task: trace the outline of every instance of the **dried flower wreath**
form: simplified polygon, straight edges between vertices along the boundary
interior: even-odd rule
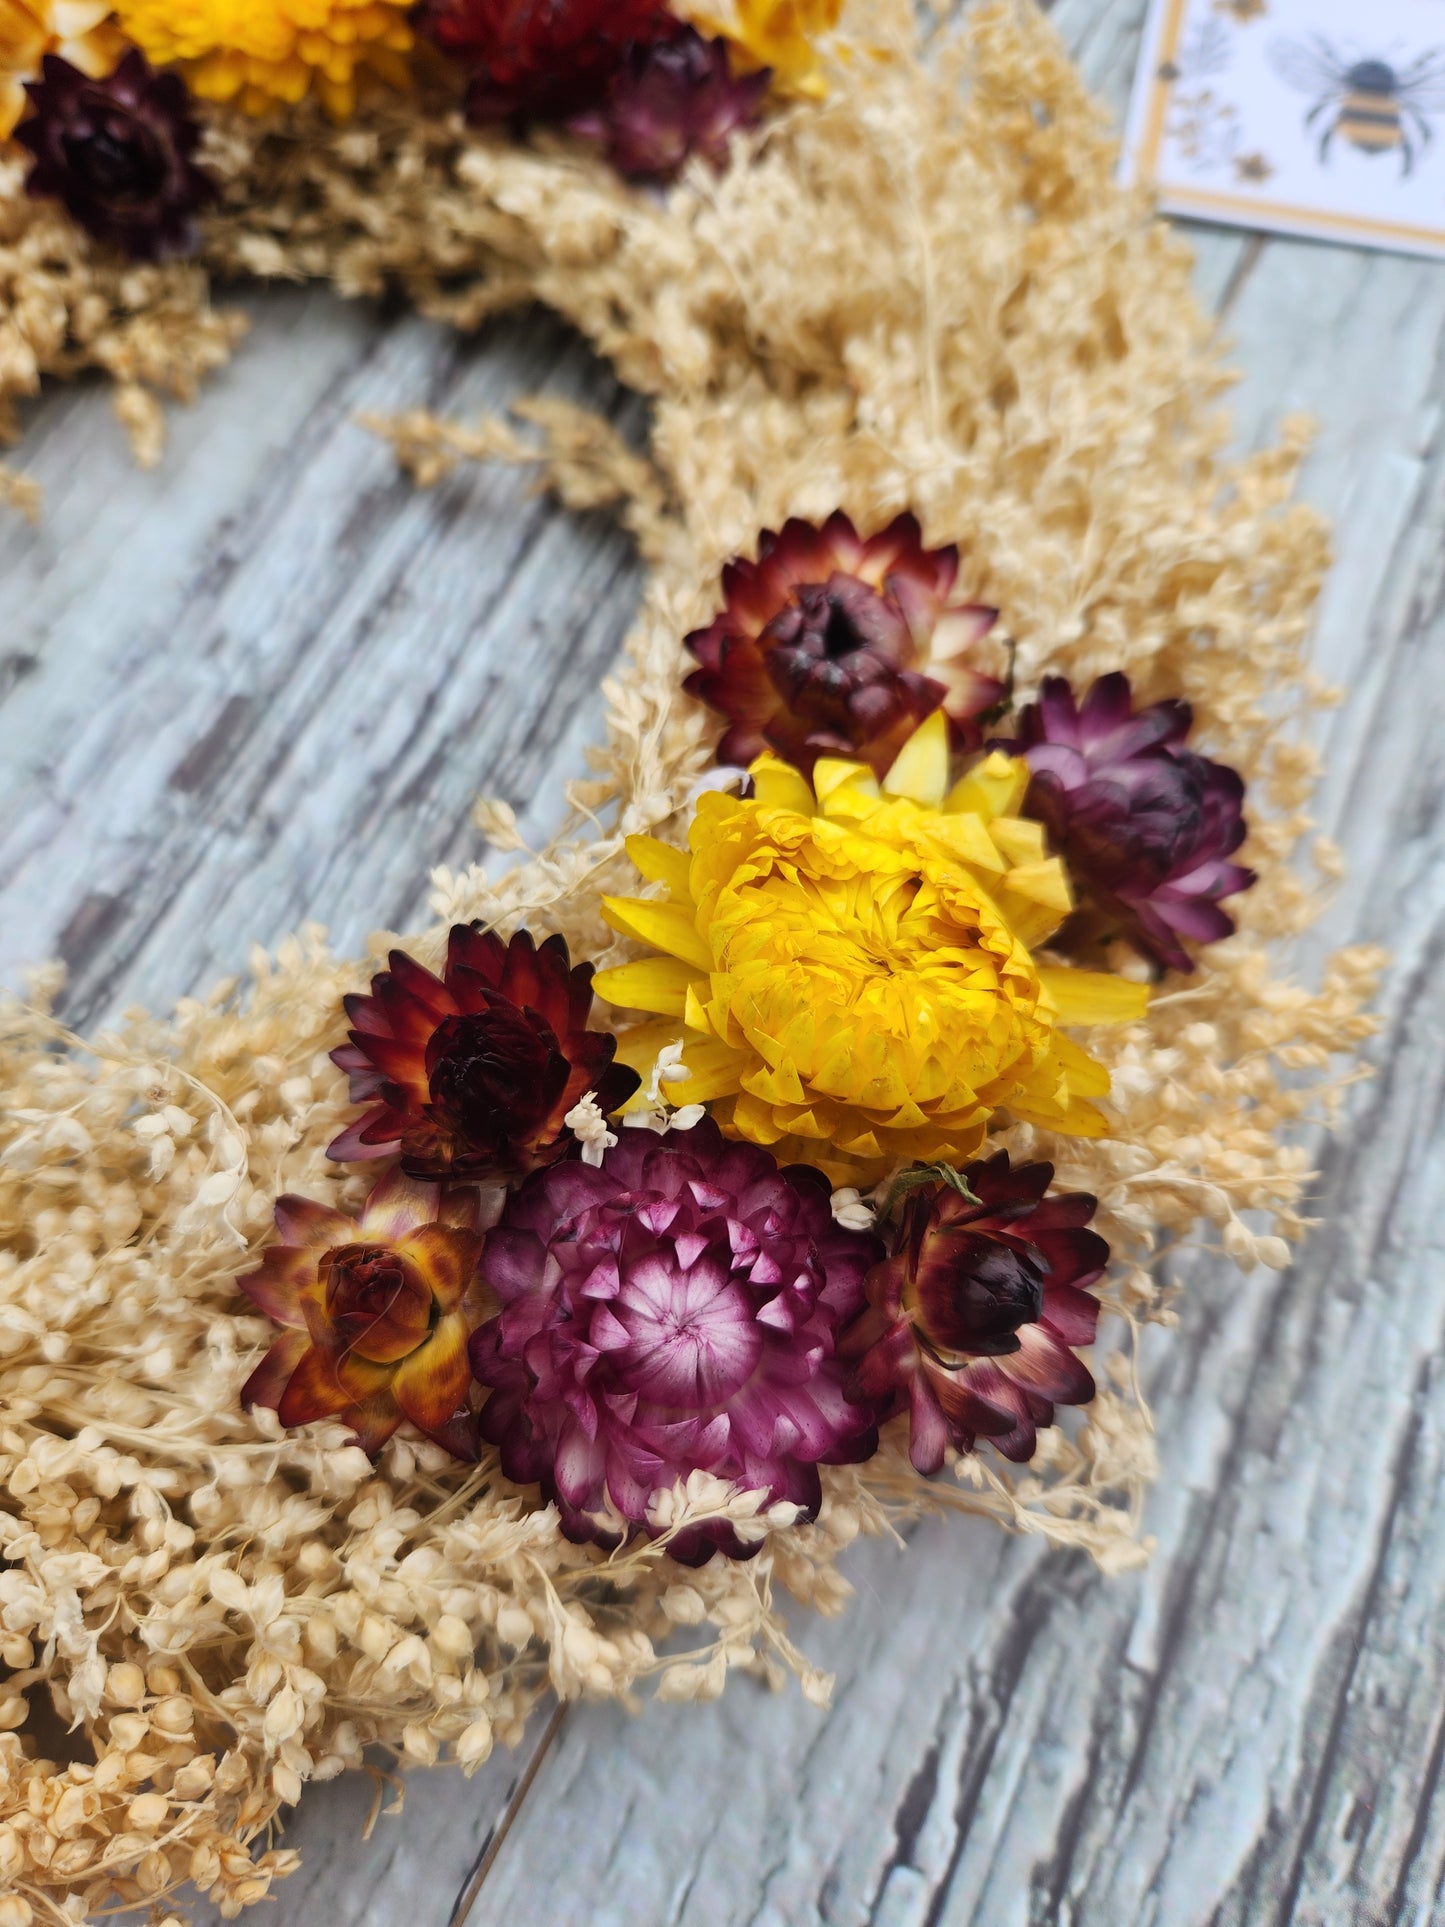
[[[143,459],[159,453],[160,404],[226,356],[238,325],[210,305],[205,273],[325,278],[350,296],[394,289],[459,327],[529,300],[561,311],[655,407],[649,455],[559,405],[518,408],[540,441],[507,424],[379,423],[423,484],[465,458],[534,462],[567,503],[617,507],[651,571],[627,671],[607,688],[609,739],[558,843],[505,875],[435,873],[436,930],[344,965],[309,933],[212,998],[81,1044],[35,999],[0,1009],[0,1876],[4,1927],[165,1900],[192,1881],[233,1917],[295,1863],[266,1838],[279,1810],[377,1745],[474,1769],[546,1693],[711,1698],[734,1667],[829,1690],[788,1638],[776,1594],[837,1612],[850,1540],[950,1506],[1131,1566],[1153,1457],[1128,1339],[1169,1311],[1157,1256],[1202,1219],[1243,1266],[1286,1263],[1310,1172],[1300,1125],[1330,1113],[1366,1034],[1376,953],[1336,955],[1314,993],[1273,976],[1265,945],[1308,924],[1316,896],[1292,871],[1316,758],[1278,725],[1279,696],[1324,701],[1302,658],[1325,537],[1288,496],[1301,441],[1227,464],[1219,368],[1187,291],[1187,256],[1111,178],[1107,133],[1047,28],[1024,4],[991,7],[923,55],[902,0],[737,1],[716,19],[656,0],[283,0],[0,0],[0,298],[0,412],[49,374],[105,369]],[[26,1722],[45,1701],[70,1731],[70,1757],[50,1760]],[[518,848],[507,809],[478,813],[494,845]]]

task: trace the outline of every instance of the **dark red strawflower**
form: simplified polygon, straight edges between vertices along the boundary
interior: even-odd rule
[[[858,1390],[890,1412],[909,1411],[911,1462],[926,1475],[940,1469],[947,1445],[967,1453],[982,1436],[1008,1459],[1025,1463],[1035,1451],[1037,1428],[1051,1424],[1055,1404],[1082,1404],[1094,1397],[1094,1379],[1073,1348],[1093,1343],[1099,1304],[1085,1289],[1104,1273],[1110,1247],[1087,1227],[1097,1202],[1085,1194],[1047,1196],[1054,1166],[1041,1162],[1012,1167],[1006,1152],[969,1165],[961,1174],[977,1203],[944,1183],[914,1192],[901,1213],[892,1256],[868,1273],[868,1307],[843,1339],[843,1351],[856,1362]]]
[[[632,45],[669,37],[677,26],[662,0],[423,0],[417,22],[441,49],[475,70],[466,101],[467,118],[475,123],[557,121],[585,111],[600,102]]]
[[[478,1330],[470,1346],[473,1371],[492,1390],[482,1412],[482,1435],[500,1448],[503,1471],[519,1484],[540,1483],[571,1539],[616,1544],[637,1530],[658,1536],[657,1500],[698,1470],[814,1515],[822,1497],[818,1464],[861,1461],[877,1447],[875,1412],[845,1394],[846,1369],[835,1357],[837,1332],[861,1310],[863,1277],[881,1249],[873,1237],[833,1223],[828,1181],[812,1167],[779,1168],[767,1150],[724,1138],[706,1119],[688,1131],[625,1130],[595,1169],[576,1160],[533,1175],[513,1196],[485,1247],[480,1276],[501,1300],[502,1312]],[[756,1551],[724,1520],[687,1527],[669,1544],[674,1557],[698,1565],[718,1550],[737,1558]]]
[[[92,79],[58,55],[45,55],[41,79],[26,84],[31,110],[13,138],[36,158],[25,182],[29,196],[60,199],[74,220],[98,240],[118,246],[134,259],[150,261],[187,254],[197,246],[196,211],[215,197],[214,185],[192,160],[201,128],[190,115],[188,91],[175,73],[156,74],[139,50],[131,50],[109,77]]]
[[[979,669],[973,652],[997,619],[995,609],[952,600],[959,562],[956,546],[926,550],[916,518],[906,513],[866,541],[840,511],[819,528],[797,519],[759,539],[758,561],[735,560],[722,573],[726,607],[708,628],[689,634],[686,644],[702,666],[686,679],[686,688],[730,720],[718,750],[719,762],[746,764],[767,748],[809,774],[820,755],[866,760],[883,776],[907,737],[941,704],[949,717],[956,749],[976,748],[982,742],[978,719],[999,706],[1006,685]]]
[[[669,40],[633,46],[610,82],[604,102],[569,123],[574,134],[601,143],[612,166],[631,179],[670,181],[693,154],[702,154],[719,170],[725,165],[731,134],[755,121],[771,77],[768,69],[735,78],[724,39],[707,40],[689,25]]]
[[[1128,678],[1119,672],[1098,679],[1080,705],[1065,679],[1046,678],[1037,701],[1020,711],[1017,740],[1004,746],[1027,760],[1033,773],[1022,812],[1045,825],[1054,852],[1062,857],[1080,897],[1082,913],[1063,932],[1064,944],[1118,935],[1159,966],[1193,970],[1184,941],[1207,943],[1231,934],[1236,926],[1218,900],[1253,886],[1256,873],[1229,860],[1245,838],[1244,782],[1236,771],[1186,748],[1193,710],[1183,701],[1162,701],[1134,710]]]
[[[374,1106],[329,1146],[328,1155],[340,1161],[400,1155],[403,1169],[418,1178],[511,1178],[561,1158],[576,1147],[565,1115],[590,1091],[605,1115],[624,1104],[641,1082],[633,1070],[615,1063],[616,1039],[590,1029],[592,965],[571,966],[565,939],[553,935],[538,948],[525,930],[506,941],[476,926],[455,926],[450,933],[446,966],[440,979],[400,950],[390,953],[388,970],[373,978],[370,995],[347,996],[351,1043],[332,1052],[333,1061],[350,1075],[352,1100]]]

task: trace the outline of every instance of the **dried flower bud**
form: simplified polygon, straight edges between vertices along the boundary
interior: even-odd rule
[[[1026,760],[1032,773],[1023,811],[1045,825],[1052,849],[1063,858],[1086,910],[1062,934],[1066,945],[1117,933],[1159,966],[1188,971],[1194,967],[1185,942],[1208,943],[1233,933],[1235,925],[1218,900],[1252,887],[1256,874],[1230,860],[1245,838],[1243,781],[1235,771],[1185,747],[1193,715],[1187,702],[1163,701],[1135,710],[1127,677],[1115,673],[1097,680],[1080,705],[1064,678],[1046,678],[1037,701],[1019,712],[1017,741],[1003,746]]]

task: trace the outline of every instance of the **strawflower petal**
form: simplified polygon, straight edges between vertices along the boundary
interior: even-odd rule
[[[466,1353],[470,1332],[465,1318],[454,1312],[440,1323],[428,1341],[413,1351],[397,1370],[391,1384],[391,1392],[402,1414],[429,1436],[442,1432],[459,1409],[465,1406],[471,1375]]]
[[[1038,972],[1039,979],[1054,1008],[1058,1023],[1081,1026],[1136,1021],[1146,1013],[1149,999],[1148,986],[1108,973],[1062,968],[1041,968]]]
[[[594,991],[606,1001],[622,1007],[678,1016],[683,1015],[688,989],[705,980],[705,973],[682,959],[656,957],[598,972],[594,980]]]

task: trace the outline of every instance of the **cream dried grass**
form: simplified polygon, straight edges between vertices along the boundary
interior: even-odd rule
[[[680,634],[712,613],[721,563],[790,513],[821,516],[840,504],[865,525],[912,505],[932,540],[962,543],[966,589],[1005,610],[1025,691],[1046,665],[1080,677],[1123,666],[1143,696],[1187,695],[1205,745],[1247,772],[1259,887],[1241,901],[1243,927],[1134,1027],[1090,1041],[1114,1072],[1116,1135],[1087,1144],[1013,1127],[998,1141],[1055,1158],[1064,1187],[1094,1190],[1117,1258],[1106,1293],[1121,1336],[1168,1309],[1156,1255],[1204,1220],[1242,1265],[1285,1263],[1310,1175],[1301,1127],[1331,1113],[1364,1036],[1378,953],[1339,953],[1314,993],[1275,976],[1265,946],[1306,926],[1318,900],[1287,862],[1305,832],[1315,759],[1278,718],[1317,698],[1302,650],[1327,551],[1319,519],[1288,501],[1302,436],[1241,462],[1224,461],[1223,374],[1189,294],[1186,251],[1112,183],[1108,134],[1049,29],[1024,6],[993,7],[921,67],[902,5],[858,0],[849,25],[872,53],[837,62],[828,104],[788,111],[725,180],[697,171],[665,200],[632,193],[560,142],[524,150],[465,130],[449,109],[376,110],[349,130],[215,121],[210,154],[230,183],[206,243],[217,272],[326,280],[352,296],[402,289],[423,312],[468,327],[502,307],[538,299],[566,316],[654,406],[648,459],[575,410],[535,404],[523,424],[382,423],[422,482],[463,458],[530,461],[567,502],[616,505],[650,567],[644,609],[608,699],[608,740],[592,779],[572,785],[573,832],[502,879],[437,872],[428,958],[453,917],[561,930],[584,955],[624,954],[597,914],[601,891],[632,882],[619,839],[633,829],[681,837],[683,796],[710,759],[710,719],[679,694]],[[1087,1551],[1109,1571],[1140,1560],[1139,1511],[1155,1460],[1126,1342],[1106,1355],[1107,1390],[1021,1472],[983,1454],[926,1485],[893,1438],[867,1467],[834,1471],[815,1527],[754,1518],[760,1556],[685,1572],[651,1544],[612,1558],[569,1545],[534,1499],[417,1441],[394,1440],[375,1469],[334,1424],[288,1434],[236,1398],[268,1335],[230,1283],[266,1236],[279,1189],[354,1203],[363,1188],[323,1156],[347,1109],[327,1051],[340,1038],[339,997],[366,977],[307,933],[210,998],[81,1045],[46,1014],[52,983],[0,1014],[0,1552],[0,1874],[4,1927],[162,1898],[192,1879],[232,1917],[295,1863],[263,1838],[306,1783],[357,1765],[367,1744],[474,1769],[497,1740],[513,1745],[543,1693],[711,1698],[737,1666],[826,1700],[828,1685],[787,1638],[780,1594],[835,1613],[849,1593],[836,1561],[854,1536],[946,1503]],[[195,268],[117,270],[97,260],[53,209],[23,200],[15,167],[0,177],[0,410],[48,375],[104,368],[144,456],[160,451],[159,393],[186,395],[236,338]],[[51,1763],[26,1725],[48,1697],[80,1759]],[[750,1505],[702,1478],[678,1499],[679,1517]],[[515,843],[509,811],[490,804],[479,815],[496,844]]]

